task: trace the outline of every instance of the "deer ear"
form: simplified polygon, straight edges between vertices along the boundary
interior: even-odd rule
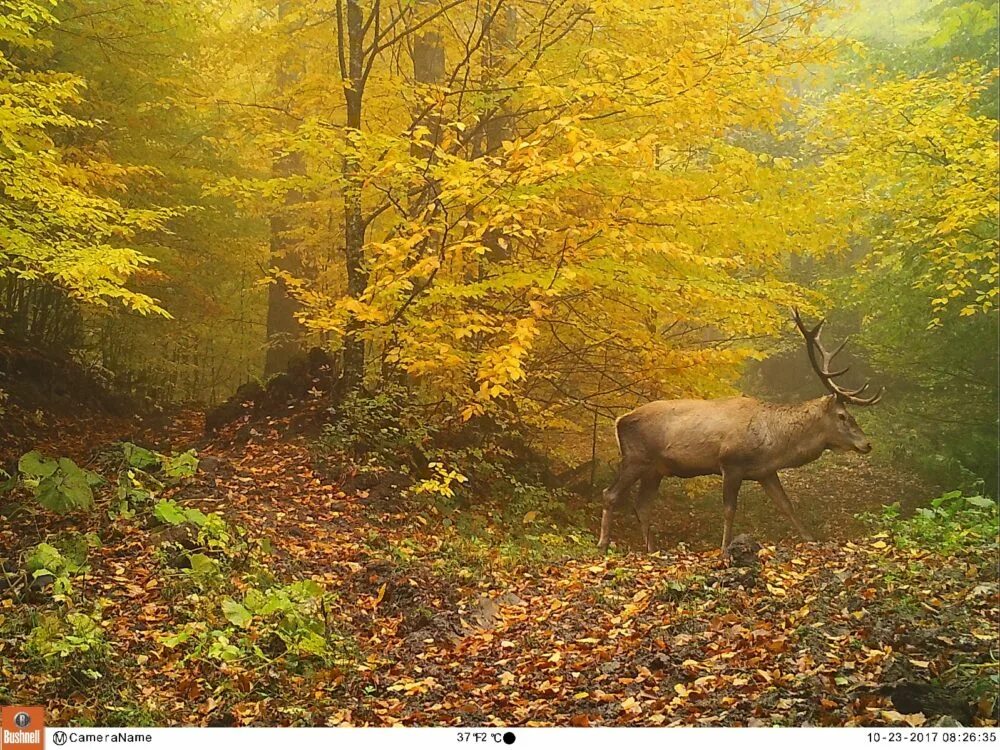
[[[835,410],[839,402],[838,397],[834,394],[830,394],[824,397],[824,405],[826,409],[831,410]]]

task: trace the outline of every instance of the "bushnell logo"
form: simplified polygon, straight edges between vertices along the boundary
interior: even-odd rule
[[[0,750],[42,750],[44,743],[44,713],[42,707],[11,706],[0,709]]]

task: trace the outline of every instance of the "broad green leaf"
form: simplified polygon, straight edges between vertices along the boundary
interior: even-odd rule
[[[991,508],[996,507],[997,503],[993,499],[980,496],[974,496],[966,498],[967,503],[976,507],[985,508]]]
[[[18,480],[16,475],[14,476],[9,475],[6,471],[0,469],[0,493],[7,493],[14,489],[18,484]]]
[[[42,454],[37,451],[30,451],[22,456],[18,463],[18,469],[21,473],[29,476],[33,478],[44,478],[53,474],[58,468],[58,462],[53,459],[45,458]]]
[[[215,573],[218,569],[217,563],[213,559],[202,553],[193,553],[188,556],[192,571],[198,575],[210,575]]]
[[[240,628],[247,628],[253,619],[252,613],[245,607],[241,604],[231,599],[225,599],[222,604],[222,608],[224,615],[228,621]]]
[[[59,458],[59,468],[63,475],[63,479],[60,485],[60,490],[63,495],[70,510],[87,510],[93,507],[94,500],[90,480],[88,473],[81,469],[71,460],[67,458]]]
[[[185,519],[199,527],[204,526],[208,520],[207,515],[195,508],[187,508],[183,511]]]
[[[144,470],[152,470],[161,466],[161,456],[150,450],[134,444],[130,442],[124,442],[122,446],[125,459],[129,466]]]
[[[178,525],[186,521],[186,517],[185,513],[176,502],[169,500],[157,502],[154,508],[154,516],[162,522],[172,525]]]
[[[188,628],[184,628],[173,634],[158,637],[159,642],[168,647],[173,648],[186,642],[192,637],[193,631]]]
[[[249,588],[244,596],[244,605],[251,613],[263,613],[267,600],[263,593],[259,589],[253,588]]]
[[[43,569],[57,571],[61,571],[65,565],[65,559],[59,550],[52,545],[42,542],[36,546],[26,560],[25,565],[28,571],[32,572]]]
[[[162,463],[163,472],[168,477],[174,479],[187,478],[192,476],[197,472],[198,460],[193,449],[176,456],[163,458]]]

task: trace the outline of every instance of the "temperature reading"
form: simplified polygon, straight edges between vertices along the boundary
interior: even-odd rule
[[[488,741],[489,735],[485,732],[459,732],[457,736],[457,741],[461,743],[484,743]]]
[[[514,743],[516,738],[513,732],[478,732],[464,731],[457,733],[456,738],[459,743],[475,744],[480,743],[505,744],[509,745]]]

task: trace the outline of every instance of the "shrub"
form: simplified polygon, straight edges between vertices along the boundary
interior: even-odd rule
[[[58,513],[66,513],[78,510],[90,510],[94,504],[93,488],[105,481],[99,475],[81,468],[69,458],[63,457],[56,459],[46,457],[37,451],[30,451],[22,456],[18,463],[18,469],[21,484],[30,490],[39,503],[43,507]]]
[[[42,614],[26,640],[24,648],[28,656],[42,659],[48,668],[69,667],[80,669],[86,675],[94,679],[100,678],[101,674],[96,668],[102,664],[109,651],[103,628],[99,624],[99,613],[90,615],[77,611],[71,611],[63,616],[53,613]]]
[[[242,630],[256,629],[264,642],[274,650],[279,642],[284,653],[301,657],[317,657],[324,660],[331,654],[324,614],[327,594],[321,585],[311,580],[303,580],[281,587],[273,587],[264,591],[252,588],[247,591],[241,603],[229,598],[222,602],[222,611],[228,621]]]
[[[919,508],[912,518],[902,519],[899,504],[888,506],[879,514],[862,514],[860,518],[879,530],[890,531],[899,545],[939,550],[945,553],[953,553],[971,546],[996,549],[998,545],[997,538],[1000,531],[997,501],[979,495],[967,496],[956,489],[932,500],[927,507]]]
[[[153,508],[153,516],[162,522],[172,526],[190,524],[197,529],[197,541],[203,548],[220,552],[228,558],[246,550],[246,544],[243,539],[245,531],[242,527],[232,528],[220,514],[213,512],[206,514],[195,508],[187,508],[172,500],[157,501]]]
[[[413,405],[413,396],[405,388],[386,384],[377,394],[355,391],[348,393],[340,404],[331,411],[331,422],[324,427],[319,443],[323,452],[336,454],[341,458],[347,458],[360,468],[373,471],[391,469],[407,473],[413,467],[420,467],[426,463],[421,452],[435,433],[427,422],[426,415]]]
[[[185,658],[207,659],[217,662],[243,661],[265,663],[280,657],[293,665],[309,661],[330,664],[343,659],[350,650],[346,640],[328,627],[326,619],[327,605],[330,596],[320,584],[308,579],[283,586],[273,586],[266,589],[249,588],[240,600],[228,597],[219,601],[216,609],[205,613],[207,619],[189,623],[175,633],[159,638],[163,644],[172,648],[185,646],[189,652]]]
[[[129,442],[120,443],[121,458],[112,459],[112,463],[117,463],[118,481],[116,492],[118,503],[112,514],[128,518],[134,516],[137,509],[146,507],[156,499],[156,495],[168,485],[183,479],[193,476],[197,469],[198,461],[193,450],[170,456],[144,448]]]
[[[25,568],[34,581],[43,576],[52,576],[53,593],[56,599],[61,599],[72,592],[72,577],[87,570],[85,562],[87,552],[77,549],[67,550],[65,555],[57,547],[44,542],[37,545],[28,555],[25,562]]]
[[[553,522],[566,522],[566,502],[570,495],[565,490],[551,487],[552,477],[546,460],[532,449],[519,430],[517,416],[496,412],[467,421],[434,418],[413,393],[399,386],[388,386],[377,394],[352,392],[331,413],[331,423],[326,426],[316,447],[320,460],[345,465],[361,476],[389,471],[407,475],[406,486],[392,486],[389,491],[433,505],[451,524],[459,516],[468,516],[470,505],[504,531],[513,531],[515,536],[536,533]]]

